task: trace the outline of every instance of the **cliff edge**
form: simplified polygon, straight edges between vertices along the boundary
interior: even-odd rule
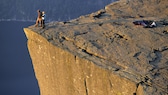
[[[168,23],[168,0],[121,0],[105,6],[105,8],[94,13],[79,17],[79,18],[64,22],[52,22],[47,24],[45,30],[38,27],[31,26],[27,28],[23,28],[28,39],[28,48],[33,64],[36,76],[39,84],[41,95],[167,95],[168,93]],[[145,20],[150,20],[156,22],[156,27],[149,28],[145,28],[141,26],[136,26],[131,22],[138,21],[142,21]]]

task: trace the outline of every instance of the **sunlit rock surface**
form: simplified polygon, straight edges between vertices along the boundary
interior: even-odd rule
[[[28,39],[28,47],[40,88],[41,95],[167,95],[168,93],[168,24],[168,0],[122,0],[106,6],[105,8],[97,12],[87,15],[82,16],[76,19],[66,22],[53,22],[46,24],[45,30],[38,27],[31,26],[24,29],[26,35]],[[138,20],[151,20],[156,21],[157,27],[151,28],[144,28],[141,26],[135,26],[132,22]]]

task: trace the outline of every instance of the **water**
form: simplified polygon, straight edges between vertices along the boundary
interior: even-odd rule
[[[34,24],[34,22],[29,22],[11,21],[1,21],[0,24],[0,67],[0,95],[40,95],[39,92],[38,84],[34,74],[33,67],[31,63],[31,60],[28,52],[27,45],[27,39],[23,31],[23,28],[28,26]]]
[[[114,0],[95,0],[97,1],[91,0],[49,0],[51,1],[45,0],[8,0],[1,0],[0,5],[1,12],[0,13],[0,20],[8,19],[23,20],[34,20],[35,17],[36,19],[37,9],[38,9],[46,11],[46,14],[49,21],[57,21],[68,20],[73,19],[80,16],[81,15],[89,14],[103,8],[106,5],[110,3],[116,1]]]

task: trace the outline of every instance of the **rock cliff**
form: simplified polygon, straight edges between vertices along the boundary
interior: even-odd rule
[[[31,26],[27,28],[23,28],[28,39],[28,48],[33,64],[36,76],[39,84],[41,95],[167,95],[168,93],[168,20],[168,0],[121,0],[108,5],[103,9],[91,14],[86,15],[70,21],[64,22],[51,22],[47,24],[45,30],[38,27]],[[151,20],[156,22],[157,27],[151,28],[144,28],[141,26],[135,26],[132,22],[138,20]]]

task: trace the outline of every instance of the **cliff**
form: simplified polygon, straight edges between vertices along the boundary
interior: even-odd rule
[[[37,79],[39,84],[41,95],[167,95],[168,93],[168,45],[168,11],[167,0],[121,0],[119,1],[108,5],[103,9],[91,14],[89,14],[67,22],[52,22],[47,24],[45,30],[38,27],[31,26],[27,28],[23,28],[28,39],[28,47]],[[151,28],[144,28],[141,26],[135,26],[132,22],[139,20],[151,20],[156,21],[157,27]]]

